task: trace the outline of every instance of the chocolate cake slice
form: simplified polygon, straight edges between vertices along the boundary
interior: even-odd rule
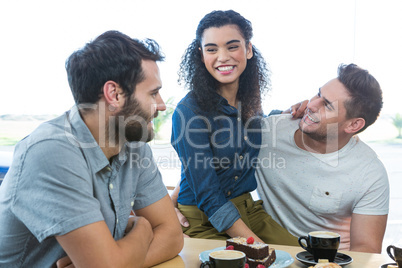
[[[269,250],[269,255],[265,258],[261,259],[257,259],[247,258],[247,263],[249,264],[249,268],[255,268],[259,265],[263,265],[264,267],[268,267],[275,262],[276,258],[276,256],[275,249],[271,248]]]
[[[226,240],[226,246],[228,246],[232,245],[234,248],[234,250],[238,250],[244,252],[248,258],[255,259],[260,259],[258,260],[264,259],[268,256],[269,252],[269,247],[267,244],[259,242],[253,242],[252,244],[248,244],[246,238],[242,237],[235,237]]]

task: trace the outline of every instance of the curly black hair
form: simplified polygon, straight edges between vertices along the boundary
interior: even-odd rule
[[[201,47],[202,36],[205,30],[212,27],[221,27],[227,25],[236,25],[248,45],[253,35],[252,25],[250,21],[246,19],[238,13],[232,10],[225,11],[213,11],[203,17],[198,26],[196,32],[196,37],[188,47],[183,56],[179,71],[179,84],[182,80],[190,91],[191,90],[201,108],[206,111],[217,111],[218,107],[218,101],[216,94],[218,87],[218,82],[207,70],[201,59],[201,53],[199,48]],[[271,87],[270,75],[271,73],[266,62],[258,50],[252,45],[253,57],[247,61],[247,65],[239,80],[239,89],[237,95],[238,102],[241,102],[241,111],[243,123],[253,117],[263,115],[262,102],[262,97]]]

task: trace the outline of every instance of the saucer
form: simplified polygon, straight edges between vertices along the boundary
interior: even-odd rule
[[[294,261],[294,260],[290,254],[284,251],[278,250],[275,249],[276,256],[276,260],[275,261],[270,267],[275,268],[284,268],[290,266]],[[199,258],[201,262],[205,262],[209,260],[209,253],[219,250],[223,250],[227,247],[220,247],[213,249],[204,251],[199,254]]]
[[[295,256],[297,260],[301,262],[306,265],[314,265],[318,263],[316,261],[315,263],[313,256],[309,252],[305,251],[301,252],[300,252]],[[343,266],[351,263],[353,260],[351,257],[345,254],[337,252],[334,262],[341,266]]]
[[[388,264],[384,264],[379,267],[380,268],[387,268],[389,264],[390,265],[395,265],[395,266],[398,264],[394,263],[386,263]]]

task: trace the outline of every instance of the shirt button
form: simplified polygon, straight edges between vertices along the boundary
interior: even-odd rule
[[[120,220],[116,219],[116,222],[118,225],[118,221]]]
[[[134,204],[134,201],[131,202],[131,208]]]
[[[243,158],[242,154],[241,156],[240,154],[239,159],[242,160]]]
[[[233,179],[237,180],[238,178],[238,176],[234,176],[236,177]]]
[[[110,190],[114,189],[113,188],[113,184],[112,183],[110,184],[109,185]]]
[[[237,121],[239,121],[240,123],[241,119],[240,116],[239,118],[238,116]]]
[[[247,136],[246,136],[244,136],[244,140],[246,140],[247,142],[248,138]]]
[[[228,191],[227,195],[230,196],[231,195],[231,191]]]
[[[107,167],[107,170],[110,171],[112,170],[111,167]]]

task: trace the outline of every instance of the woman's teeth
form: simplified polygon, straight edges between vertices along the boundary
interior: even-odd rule
[[[217,69],[220,71],[229,71],[233,69],[235,67],[233,66],[226,66],[222,67],[218,67]]]

